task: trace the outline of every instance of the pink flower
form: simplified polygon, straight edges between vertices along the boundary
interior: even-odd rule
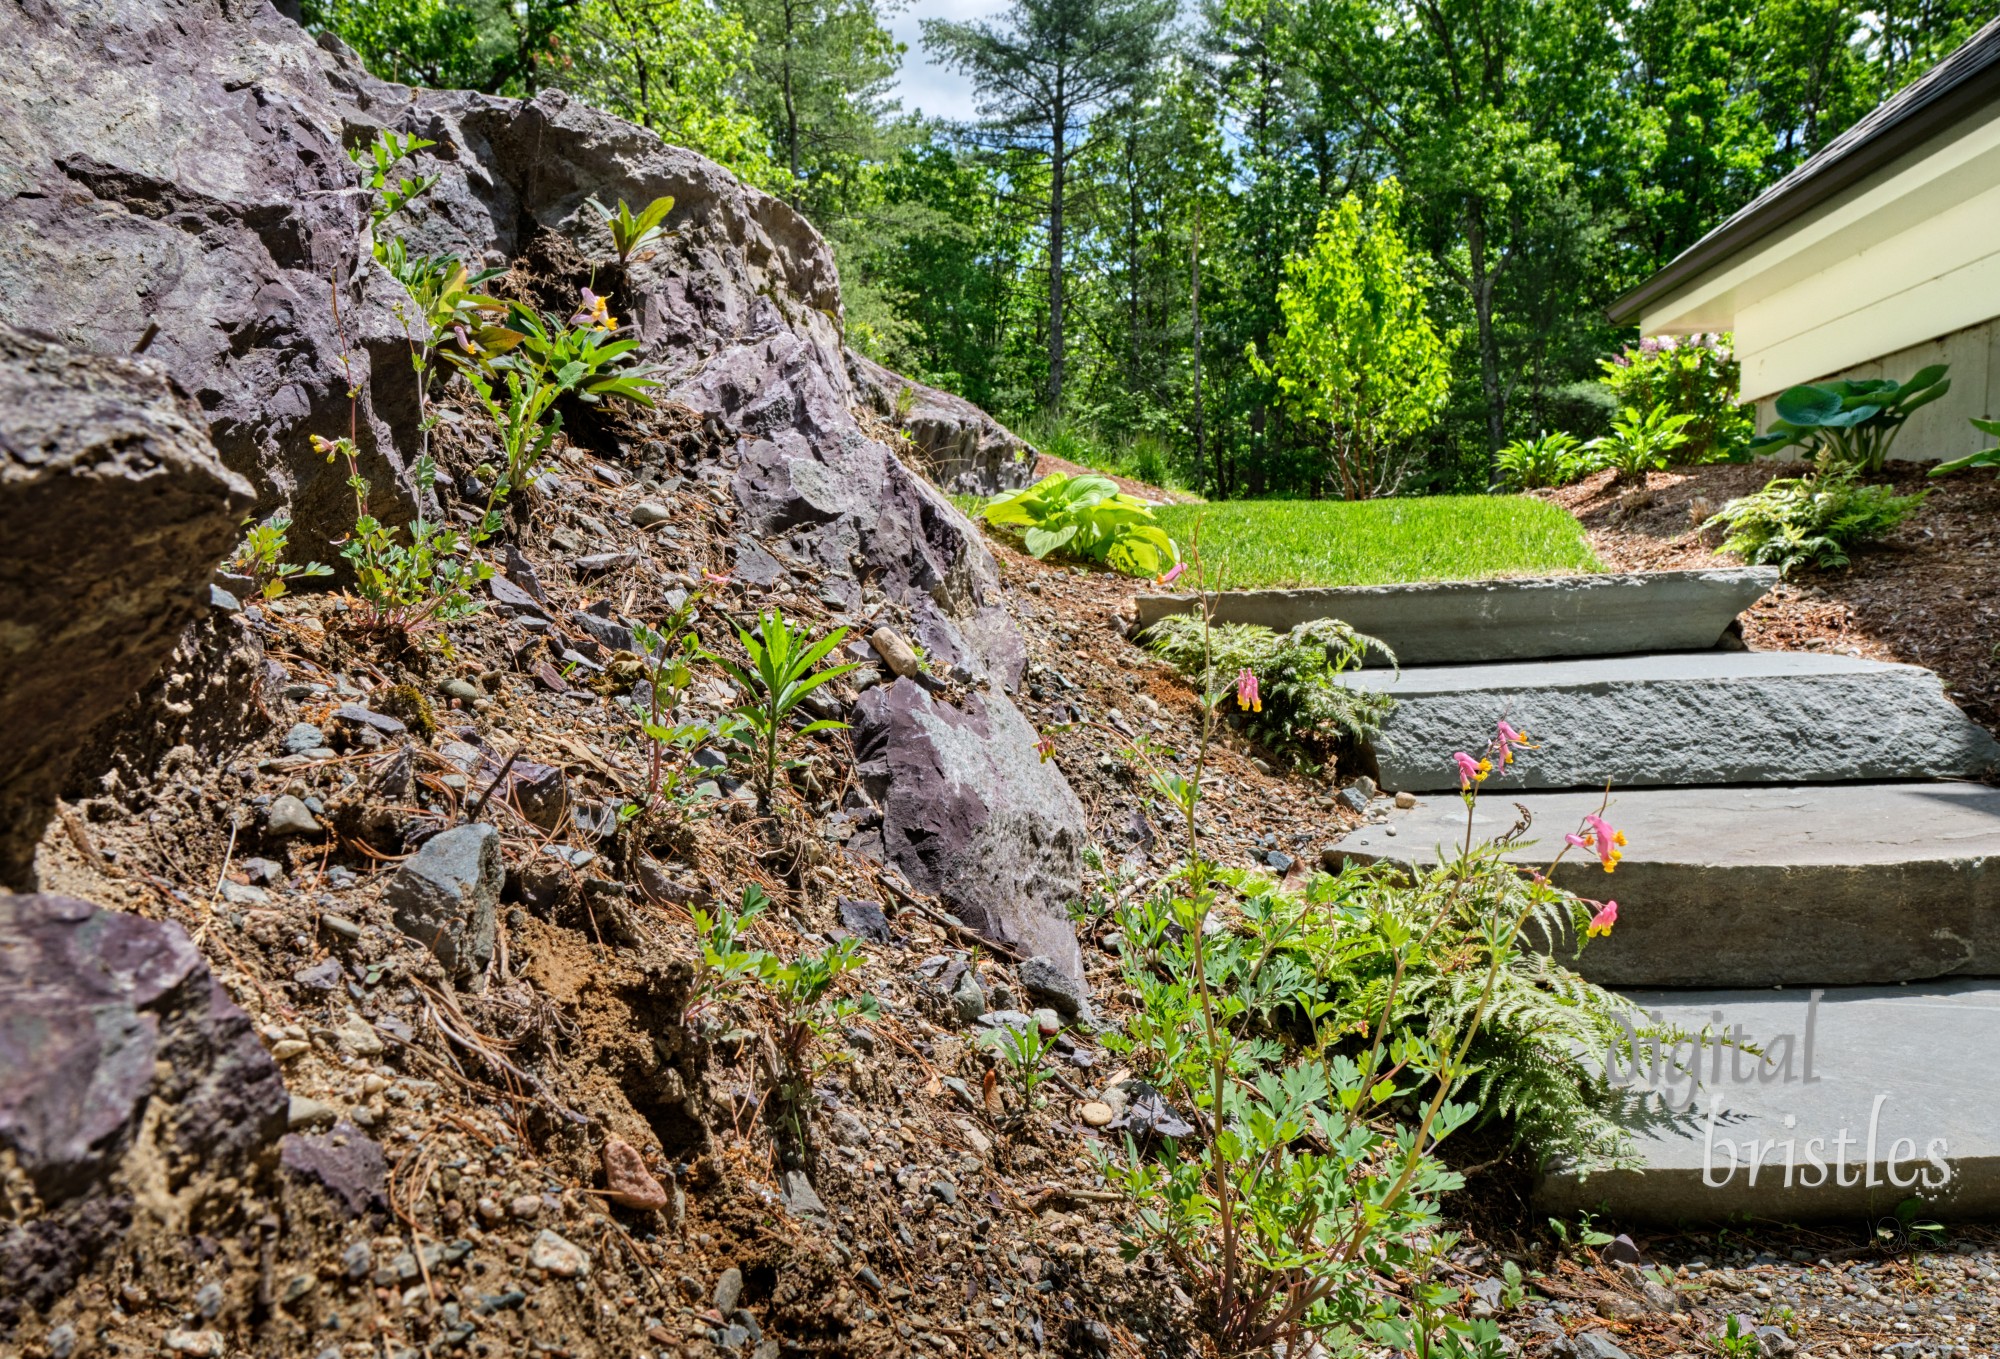
[[[703,579],[708,585],[719,587],[728,585],[731,580],[730,574],[719,574],[705,570],[702,574]]]
[[[1042,735],[1035,746],[1042,762],[1049,760],[1055,753],[1055,746],[1052,738],[1046,735]]]
[[[1614,899],[1603,903],[1589,903],[1600,907],[1590,920],[1587,930],[1587,937],[1608,936],[1618,918],[1618,905]]]
[[[1533,749],[1524,733],[1513,728],[1503,719],[1497,722],[1496,737],[1492,748],[1501,758],[1504,765],[1514,763],[1514,748]]]
[[[1622,857],[1622,848],[1627,842],[1625,835],[1612,827],[1599,816],[1592,814],[1583,818],[1586,829],[1584,847],[1594,849],[1606,873],[1612,872]]]
[[[1261,712],[1261,698],[1257,679],[1251,669],[1245,668],[1240,671],[1236,684],[1237,701],[1241,709]]]
[[[1163,586],[1172,586],[1187,569],[1187,563],[1179,562],[1166,572],[1156,578],[1156,583]]]
[[[1482,781],[1491,771],[1491,761],[1484,759],[1475,760],[1472,756],[1462,751],[1454,753],[1453,757],[1461,782],[1461,791],[1469,789],[1475,784]]]

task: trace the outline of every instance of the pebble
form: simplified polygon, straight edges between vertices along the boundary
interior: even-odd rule
[[[440,692],[447,697],[470,703],[484,696],[481,690],[470,682],[461,678],[452,678],[446,680],[440,687]]]
[[[558,1278],[576,1278],[588,1276],[591,1260],[584,1250],[551,1230],[543,1229],[535,1238],[529,1251],[529,1263],[532,1268],[545,1271]]]
[[[643,528],[658,523],[666,522],[672,518],[671,511],[663,505],[650,501],[640,503],[631,510],[629,517],[634,526]]]
[[[310,1042],[298,1039],[285,1039],[272,1044],[270,1051],[272,1058],[281,1063],[290,1061],[310,1050]]]
[[[920,671],[918,659],[911,644],[900,632],[888,627],[880,627],[875,630],[869,639],[873,647],[893,672],[904,679],[913,679]]]
[[[334,1029],[336,1039],[342,1048],[358,1056],[369,1057],[380,1055],[384,1050],[384,1044],[368,1021],[360,1015],[350,1013],[347,1019]]]
[[[302,722],[294,725],[283,738],[282,747],[288,754],[304,754],[325,747],[326,740],[322,729],[312,724]]]
[[[195,1331],[176,1329],[167,1331],[162,1342],[164,1348],[170,1352],[195,1356],[219,1357],[225,1353],[225,1341],[220,1333],[212,1330]]]
[[[1407,810],[1414,808],[1418,802],[1417,796],[1411,792],[1406,790],[1395,793],[1395,805],[1398,809]]]
[[[718,1279],[712,1299],[715,1310],[725,1316],[736,1309],[742,1294],[744,1282],[741,1270],[733,1266],[724,1270]]]
[[[612,1137],[607,1139],[602,1151],[607,1198],[618,1205],[640,1211],[657,1211],[668,1205],[668,1195],[657,1179],[649,1172],[639,1151],[621,1138]]]
[[[1101,1128],[1106,1126],[1114,1119],[1114,1112],[1111,1106],[1100,1101],[1091,1101],[1083,1104],[1079,1112],[1082,1120],[1088,1127]]]
[[[301,1128],[332,1124],[338,1117],[338,1110],[330,1104],[293,1093],[290,1097],[288,1113],[288,1128],[296,1130]]]
[[[273,801],[267,815],[266,829],[269,834],[276,836],[319,834],[321,827],[305,804],[297,797],[288,794],[280,796]]]
[[[509,1205],[509,1212],[516,1220],[531,1221],[539,1215],[543,1206],[540,1196],[523,1194],[514,1198]]]

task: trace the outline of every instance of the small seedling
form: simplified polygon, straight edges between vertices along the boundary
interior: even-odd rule
[[[606,208],[594,198],[588,200],[589,205],[608,230],[620,263],[628,263],[634,254],[657,241],[662,235],[661,226],[676,202],[671,196],[662,196],[655,199],[637,214],[633,214],[628,204],[621,198],[615,211]]]

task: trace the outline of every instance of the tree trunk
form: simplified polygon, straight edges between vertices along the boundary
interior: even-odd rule
[[[1198,210],[1191,235],[1190,256],[1190,288],[1192,332],[1193,392],[1193,430],[1197,475],[1203,475],[1206,470],[1204,443],[1204,411],[1202,387],[1201,309],[1200,300],[1200,220]],[[1216,487],[1220,489],[1221,479],[1218,465]]]
[[[1049,323],[1046,410],[1051,419],[1060,416],[1064,376],[1064,284],[1063,261],[1064,239],[1063,194],[1066,169],[1066,107],[1057,103],[1052,120],[1052,140],[1049,227]]]
[[[788,197],[796,207],[799,178],[799,139],[797,111],[793,88],[793,53],[795,29],[795,12],[791,2],[784,5],[785,40],[784,47],[782,88],[786,118],[786,138],[791,189]]]
[[[1488,268],[1482,204],[1476,199],[1468,203],[1465,212],[1468,265],[1467,277],[1474,307],[1481,368],[1482,387],[1486,408],[1489,454],[1497,452],[1504,442],[1506,398],[1501,388],[1498,347],[1493,322],[1493,293],[1497,270]]]

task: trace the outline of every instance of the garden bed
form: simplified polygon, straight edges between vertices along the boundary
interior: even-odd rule
[[[1530,496],[1444,496],[1351,502],[1323,500],[1234,501],[1197,505],[1162,505],[1157,513],[1164,528],[1184,546],[1196,537],[1197,525],[1206,586],[1212,589],[1366,585],[1589,573],[1603,570],[1580,525],[1564,508]]]
[[[1982,472],[1933,481],[1915,464],[1891,477],[1900,493],[1930,488],[1932,495],[1908,521],[1879,544],[1859,550],[1847,570],[1799,573],[1773,590],[1744,615],[1746,641],[1753,649],[1824,651],[1921,664],[1941,674],[1952,697],[1977,721],[2000,734],[2000,480]],[[1684,569],[1736,562],[1733,556],[1714,553],[1722,534],[1695,530],[1696,517],[1785,473],[1780,464],[1706,466],[1653,474],[1644,496],[1612,487],[1610,473],[1600,473],[1567,487],[1534,494],[1580,518],[1596,555],[1612,570]]]

